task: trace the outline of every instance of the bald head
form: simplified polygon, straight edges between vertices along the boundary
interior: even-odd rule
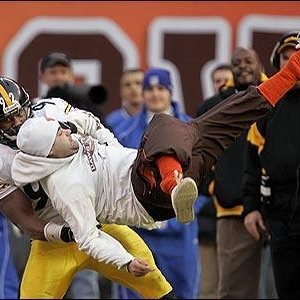
[[[263,71],[263,67],[260,59],[258,55],[254,49],[251,48],[237,47],[233,53],[231,59],[232,69],[234,80],[235,85],[238,90],[244,90],[250,85],[256,85],[260,83],[261,74]]]

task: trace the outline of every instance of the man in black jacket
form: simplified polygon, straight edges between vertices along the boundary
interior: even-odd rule
[[[211,174],[209,175],[207,192],[213,195],[217,214],[217,252],[219,269],[218,298],[250,298],[254,299],[258,297],[261,249],[259,244],[246,230],[244,226],[242,214],[243,210],[242,201],[242,183],[245,164],[246,139],[247,131],[244,132],[220,157]],[[224,87],[220,89],[219,93],[209,99],[205,100],[198,110],[198,115],[201,115],[231,95],[244,90],[251,85],[257,85],[266,79],[266,76],[262,73],[263,67],[257,54],[253,49],[237,48],[233,54],[231,60],[233,79],[228,81]]]
[[[297,299],[300,295],[300,289],[298,275],[300,268],[300,208],[299,204],[300,162],[300,144],[299,140],[300,120],[299,116],[300,110],[300,87],[299,82],[278,102],[269,116],[259,121],[252,126],[248,136],[249,141],[246,167],[246,178],[244,189],[245,225],[247,230],[258,240],[261,232],[267,231],[270,235],[270,244],[274,274],[278,296],[283,299]],[[292,54],[296,52],[297,38],[300,32],[288,32],[282,36],[274,48],[271,58],[271,64],[279,70],[283,68]]]
[[[200,299],[213,299],[217,298],[218,274],[217,248],[216,239],[216,211],[215,206],[210,195],[205,194],[201,195],[206,203],[197,215],[199,226],[198,241],[199,239],[199,250],[201,266],[201,277],[200,284],[201,282]],[[227,63],[220,63],[211,71],[211,81],[215,95],[217,94],[222,87],[226,84],[226,82],[232,78],[231,64]]]

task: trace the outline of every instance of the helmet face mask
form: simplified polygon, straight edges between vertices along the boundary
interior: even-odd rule
[[[13,80],[9,78],[4,77],[0,77],[0,142],[5,143],[11,141],[15,141],[17,133],[20,127],[30,115],[31,111],[31,102],[28,94],[18,83]]]
[[[30,113],[31,111],[30,107],[21,107],[16,114],[12,114],[8,117],[2,120],[0,120],[0,142],[7,144],[7,140],[16,142],[15,141],[19,130],[22,124],[30,117]]]

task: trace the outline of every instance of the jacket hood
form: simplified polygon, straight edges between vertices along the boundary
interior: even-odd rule
[[[17,186],[22,186],[34,182],[38,181],[50,175],[67,163],[71,161],[74,158],[75,154],[69,157],[63,158],[47,158],[29,155],[24,153],[20,151],[16,155],[13,162],[11,170],[12,174],[12,178]]]

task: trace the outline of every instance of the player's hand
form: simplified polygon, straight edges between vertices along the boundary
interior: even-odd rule
[[[155,269],[150,268],[148,264],[144,261],[140,259],[136,258],[135,257],[127,266],[127,270],[135,276],[140,277],[145,275],[150,272],[154,271]]]

